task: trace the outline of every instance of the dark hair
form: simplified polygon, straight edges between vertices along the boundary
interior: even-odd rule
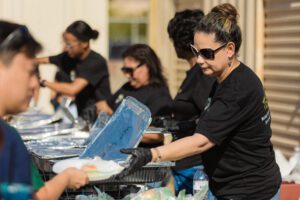
[[[149,70],[149,74],[150,82],[154,82],[167,86],[167,83],[166,79],[163,74],[162,69],[162,65],[160,60],[154,51],[151,47],[145,44],[136,44],[131,46],[123,53],[122,58],[131,57],[140,62],[141,63],[146,64]]]
[[[203,18],[204,14],[202,10],[197,9],[191,10],[187,9],[180,12],[176,12],[174,17],[169,21],[167,29],[169,36],[170,39],[172,40],[178,57],[184,59],[189,59],[194,56],[190,48],[190,44],[193,44],[194,36],[194,30],[197,24]]]
[[[89,41],[91,39],[97,39],[99,34],[100,33],[96,30],[93,30],[86,22],[79,20],[74,22],[70,25],[67,27],[66,32],[68,32],[72,34],[79,40],[85,42]]]
[[[210,33],[214,33],[216,42],[219,42],[223,44],[230,42],[230,41],[235,43],[235,52],[238,53],[242,41],[242,37],[240,28],[237,22],[238,14],[237,9],[236,11],[235,7],[228,3],[224,3],[214,7],[200,22],[197,26],[195,32],[204,32],[210,34]]]
[[[28,57],[31,58],[35,57],[36,54],[41,51],[42,48],[40,44],[34,39],[25,26],[5,21],[1,20],[0,21],[0,57],[1,61],[5,64],[9,64],[11,62],[15,55],[22,52],[23,53]]]

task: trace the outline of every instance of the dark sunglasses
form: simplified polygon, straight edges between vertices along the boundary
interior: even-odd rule
[[[14,50],[19,48],[23,46],[27,39],[31,37],[28,30],[26,26],[21,26],[9,34],[5,39],[0,45],[0,51],[7,50]]]
[[[197,49],[194,45],[190,44],[191,49],[194,55],[198,58],[200,56],[204,58],[205,59],[209,60],[213,60],[215,57],[215,53],[226,46],[227,44],[228,43],[224,44],[218,48],[214,50],[213,49],[209,49],[209,48],[197,50]]]
[[[140,64],[135,67],[135,68],[124,66],[121,68],[121,71],[125,74],[130,74],[128,75],[133,76],[134,71],[138,68],[142,66],[144,63],[140,63]]]

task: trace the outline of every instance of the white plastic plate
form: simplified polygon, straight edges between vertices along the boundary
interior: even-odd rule
[[[87,173],[90,181],[98,181],[107,179],[114,175],[115,175],[121,172],[124,168],[117,163],[113,161],[109,161],[103,160],[98,157],[97,157],[93,159],[83,159],[75,158],[63,160],[59,161],[55,163],[52,169],[54,173],[60,173],[66,169],[70,167],[74,167],[78,169],[84,169]],[[89,171],[89,169],[91,165],[95,169],[91,171]]]

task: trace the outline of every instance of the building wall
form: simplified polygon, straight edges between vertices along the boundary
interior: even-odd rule
[[[61,41],[61,34],[69,24],[76,20],[81,19],[87,22],[91,27],[100,31],[100,37],[94,42],[92,42],[92,48],[107,57],[108,53],[108,23],[107,25],[108,17],[108,0],[60,0],[43,1],[39,0],[0,0],[0,18],[13,21],[19,23],[26,24],[37,40],[41,42],[44,48],[43,52],[39,56],[53,55],[60,52],[62,48]],[[50,95],[50,89],[42,89],[40,96],[39,105],[43,108],[45,112],[52,112],[52,108],[49,103]],[[49,79],[53,79],[56,68],[48,65],[40,67],[41,74],[42,78]]]
[[[175,62],[175,58],[176,58],[174,49],[170,40],[169,39],[167,31],[167,25],[170,19],[174,16],[175,10],[175,5],[173,0],[150,0],[149,21],[149,45],[154,49],[161,61],[164,68],[164,72],[168,80],[169,85],[170,89],[172,95],[175,95],[176,91],[176,79]]]
[[[267,95],[272,116],[273,144],[282,150],[284,154],[289,156],[292,155],[294,146],[300,146],[300,27],[300,3],[293,0],[264,0],[265,9],[264,11],[266,16],[265,23],[265,40],[264,44],[265,48],[264,55],[264,82]]]

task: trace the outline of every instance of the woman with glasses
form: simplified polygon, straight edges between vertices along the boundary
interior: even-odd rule
[[[87,175],[81,170],[73,168],[67,169],[60,174],[54,177],[50,180],[44,183],[25,146],[18,132],[3,120],[4,116],[16,114],[26,111],[30,101],[34,94],[34,90],[39,83],[35,71],[36,66],[33,61],[35,54],[41,50],[41,46],[30,34],[26,27],[5,21],[0,20],[0,97],[1,95],[0,105],[0,188],[4,193],[4,189],[15,184],[21,184],[23,188],[27,188],[26,192],[32,193],[33,197],[27,199],[58,199],[66,187],[75,189],[85,185],[88,181]],[[0,192],[0,199],[5,198],[3,193]],[[15,194],[15,199],[18,199]]]
[[[173,137],[173,141],[180,139],[184,137],[193,135],[196,127],[196,122],[204,110],[205,104],[212,86],[214,79],[204,75],[199,64],[195,63],[197,59],[194,55],[190,48],[190,45],[193,41],[194,36],[193,31],[200,20],[204,17],[204,13],[200,10],[185,10],[177,13],[168,23],[168,33],[171,40],[172,41],[178,58],[186,60],[190,67],[186,73],[186,76],[181,85],[173,101],[172,111],[173,113],[173,123],[176,123],[179,129],[175,131],[171,130]],[[188,194],[193,194],[193,177],[197,170],[197,166],[202,165],[201,155],[195,155],[190,157],[176,161],[176,165],[172,169],[174,180],[175,191],[178,193],[184,188]]]
[[[130,166],[121,173],[118,177],[124,176],[151,161],[178,160],[192,155],[201,154],[205,171],[208,176],[210,189],[218,199],[239,199],[279,199],[279,191],[281,180],[279,169],[276,163],[272,144],[270,140],[272,133],[270,125],[271,121],[270,111],[261,81],[253,71],[238,59],[238,53],[241,43],[241,31],[237,21],[238,12],[231,4],[226,3],[215,7],[200,21],[195,30],[193,46],[197,57],[197,61],[205,75],[217,78],[208,98],[207,104],[195,130],[195,134],[173,142],[167,145],[149,149],[145,148],[129,149],[122,150],[123,153],[132,154],[133,161]]]
[[[106,61],[102,56],[91,49],[89,41],[98,38],[98,31],[94,30],[84,21],[76,21],[67,27],[66,31],[63,33],[64,49],[64,53],[49,57],[36,59],[36,63],[51,63],[57,65],[59,69],[58,79],[63,82],[54,82],[43,80],[41,81],[41,85],[50,89],[60,94],[72,97],[75,97],[75,101],[78,110],[78,114],[89,122],[93,122],[94,118],[90,119],[90,111],[95,111],[95,103],[101,100],[107,99],[110,95],[109,75]]]
[[[163,74],[161,62],[153,50],[147,44],[137,44],[128,48],[123,54],[123,63],[124,65],[121,69],[128,80],[121,88],[106,101],[98,102],[97,107],[99,112],[102,111],[112,114],[117,108],[125,97],[130,96],[134,97],[149,108],[153,118],[159,116],[171,116],[171,108],[172,100],[168,88],[166,79]],[[159,134],[147,134],[142,140],[143,146],[162,144],[163,140],[163,135]]]

